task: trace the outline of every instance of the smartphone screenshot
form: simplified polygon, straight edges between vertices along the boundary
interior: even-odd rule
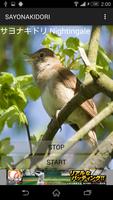
[[[0,192],[4,198],[7,196],[13,199],[34,199],[40,197],[48,199],[65,199],[66,197],[74,199],[78,197],[80,200],[85,199],[94,199],[111,196],[113,192],[113,5],[112,1],[84,1],[54,2],[50,1],[44,2],[2,1],[0,3]]]

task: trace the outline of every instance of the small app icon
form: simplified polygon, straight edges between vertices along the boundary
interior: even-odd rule
[[[6,0],[4,3],[5,8],[6,6],[7,8],[8,3]]]
[[[15,7],[16,6],[16,2],[14,1],[11,2],[11,7]]]
[[[61,194],[59,190],[57,189],[55,189],[52,193],[53,197],[60,197],[60,193]]]
[[[23,6],[23,2],[21,0],[18,4],[19,7],[22,7]]]
[[[81,7],[85,7],[86,6],[86,2],[84,2],[79,6]]]
[[[83,195],[86,196],[91,196],[92,192],[92,190],[85,190],[84,192],[83,190]]]
[[[15,169],[13,170],[8,170],[8,184],[13,185],[17,184],[21,184],[23,179],[23,172],[21,170]]]
[[[74,1],[75,8],[76,7],[77,7],[79,3],[78,1]]]
[[[27,190],[22,190],[22,196],[29,196],[29,191]]]

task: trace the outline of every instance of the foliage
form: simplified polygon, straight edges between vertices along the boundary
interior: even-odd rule
[[[74,37],[70,37],[65,41],[59,36],[56,34],[52,33],[48,33],[42,43],[45,46],[43,47],[49,48],[55,52],[57,56],[59,56],[60,59],[64,66],[72,70],[76,70],[76,71],[78,78],[83,80],[85,75],[86,69],[86,68],[82,60],[81,59],[79,52],[79,47],[80,47],[84,48],[87,53],[88,49],[88,45],[86,44],[81,43],[81,42],[78,38]],[[97,59],[97,71],[101,71],[111,77],[113,76],[113,71],[110,67],[110,65],[111,61],[106,52],[100,45],[99,47]]]
[[[2,140],[0,140],[0,168],[6,168],[7,166],[12,164],[13,160],[11,156],[8,156],[9,153],[13,150],[13,146],[11,145],[10,144],[10,138],[8,137]]]
[[[100,66],[102,66],[101,71],[107,75],[112,78],[113,74],[113,71],[111,67],[110,66],[111,61],[107,55],[105,50],[101,47],[99,47],[99,50],[97,58],[97,64]]]
[[[16,121],[17,122],[21,125],[27,123],[27,119],[25,113],[24,115],[24,110],[26,106],[29,98],[33,100],[36,100],[40,95],[40,93],[38,89],[33,80],[33,79],[32,75],[26,75],[15,77],[12,74],[3,72],[1,73],[0,74],[0,134],[7,123],[7,125],[10,129]],[[2,166],[5,166],[5,163],[11,163],[13,158],[7,155],[8,154],[13,150],[12,146],[10,146],[10,140],[11,139],[7,138],[2,141],[0,141],[0,153],[1,161],[0,168],[2,164]]]
[[[12,127],[14,122],[17,121],[21,124],[22,122],[23,124],[27,123],[27,119],[24,113],[24,109],[27,104],[27,98],[31,98],[32,100],[36,100],[40,95],[40,93],[38,89],[33,80],[33,79],[32,75],[26,75],[15,77],[12,74],[8,73],[1,73],[0,76],[0,133],[3,129],[5,124],[9,125],[8,126],[8,127]]]
[[[21,75],[26,74],[27,71],[25,66],[24,57],[24,53],[29,51],[30,47],[30,39],[29,35],[24,32],[24,31],[19,34],[9,34],[7,30],[6,34],[2,35],[2,37],[0,37],[0,71],[8,71],[12,70],[15,75]],[[13,29],[18,30],[19,26],[14,26],[10,28]],[[3,29],[9,30],[9,26],[5,26],[5,28]],[[23,29],[27,27],[23,26],[21,28]],[[4,28],[2,27],[0,26],[0,28]]]

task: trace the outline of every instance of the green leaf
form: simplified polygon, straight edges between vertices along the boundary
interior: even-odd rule
[[[15,122],[23,123],[27,123],[27,119],[23,111],[24,111],[24,109],[27,104],[27,98],[31,98],[32,100],[36,100],[40,95],[40,91],[38,87],[35,83],[32,75],[28,75],[20,76],[16,77],[16,78],[12,75],[8,73],[2,73],[2,75],[0,77],[1,84],[0,87],[0,132],[2,131],[6,123],[10,128],[11,128]]]
[[[8,156],[9,152],[10,154],[14,148],[10,143],[10,139],[8,136],[7,138],[0,140],[0,168],[5,168],[9,166],[7,165],[11,165],[13,161],[13,158],[10,156]]]
[[[69,48],[75,51],[78,50],[79,44],[79,39],[78,38],[70,37],[66,40],[66,44],[67,48]]]
[[[14,114],[8,117],[7,122],[7,126],[10,128],[12,128],[14,123],[16,123],[19,119],[19,114],[18,113],[14,113]]]
[[[104,60],[108,63],[111,63],[111,59],[107,56],[107,51],[106,53],[105,49],[103,49],[100,45],[99,48],[99,52],[102,56]]]
[[[0,122],[0,133],[1,133],[5,125],[5,121],[1,121],[3,122]]]
[[[52,49],[55,53],[56,48],[57,50],[58,45],[56,44],[55,43],[52,47]]]
[[[28,122],[26,116],[23,112],[20,112],[19,116],[20,118],[20,123],[27,124],[28,124]]]
[[[81,65],[80,60],[76,59],[75,61],[74,59],[70,65],[70,69],[79,70],[80,70]]]
[[[23,75],[25,76],[20,76],[16,78],[16,85],[19,85],[21,90],[23,91],[25,96],[30,98],[30,99],[34,100],[38,99],[39,96],[40,98],[40,91],[38,87],[35,83],[32,75]]]
[[[0,168],[2,169],[7,168],[10,164],[11,166],[13,162],[13,158],[10,156],[2,156],[0,160]]]
[[[26,88],[23,89],[25,96],[28,97],[33,100],[37,100],[40,96],[41,95],[40,90],[38,87],[39,86],[36,86],[33,82],[31,85],[30,83],[27,87],[26,85]]]
[[[62,45],[63,41],[61,37],[56,34],[51,32],[52,33],[48,33],[47,36],[47,37],[50,41],[56,43],[54,44]]]
[[[107,55],[106,51],[101,47],[99,45],[99,48],[97,58],[97,65],[102,66],[102,67],[103,68],[98,70],[101,71],[111,77],[112,76],[111,73],[110,65],[111,61]]]
[[[4,72],[1,72],[0,75],[0,84],[4,84],[5,83],[9,84],[13,83],[14,79],[14,76],[12,74]]]
[[[2,85],[0,89],[0,105],[1,109],[6,109],[10,106],[9,103],[9,99],[12,100],[8,97],[13,93],[14,90],[7,84],[6,83],[2,84]]]
[[[10,106],[15,105],[19,105],[17,106],[21,109],[24,109],[27,102],[27,100],[25,96],[23,91],[16,87],[10,86],[6,84],[3,84],[0,91],[0,107],[3,109],[5,109],[9,107]]]
[[[20,85],[21,88],[25,87],[26,85],[31,84],[31,83],[33,80],[33,76],[31,75],[21,75],[23,76],[19,76],[15,78],[15,83]]]
[[[26,97],[24,93],[21,89],[17,88],[18,89],[15,89],[13,96],[12,94],[13,102],[15,101],[15,104],[18,105],[19,109],[22,110],[24,109],[27,103],[27,101]]]
[[[46,38],[42,41],[42,45],[43,45],[47,48],[49,48],[51,43],[50,39],[48,37],[44,37]]]
[[[0,141],[0,155],[3,154],[1,155],[6,155],[10,153],[14,148],[11,144],[10,146],[10,138],[8,137]]]
[[[21,113],[18,109],[18,112],[12,113],[14,114],[8,117],[6,122],[7,122],[8,127],[10,128],[14,125],[13,124],[18,122],[20,124],[25,124],[26,123],[27,125],[28,122],[26,116],[22,111]]]
[[[79,68],[79,74],[76,76],[81,80],[83,80],[85,76],[86,69],[85,69],[84,65],[81,65]]]
[[[11,128],[15,122],[17,122],[21,124],[23,124],[27,123],[27,119],[24,113],[20,111],[18,107],[16,106],[12,106],[10,107],[6,110],[3,111],[0,116],[0,133],[3,129],[5,124],[7,123],[8,127],[9,127]]]
[[[7,123],[8,118],[14,115],[15,111],[17,114],[18,110],[17,112],[17,107],[16,106],[12,106],[2,112],[0,116],[0,132],[1,132],[5,124],[6,123]]]
[[[74,58],[74,54],[75,52],[71,49],[67,48],[63,50],[63,53],[68,56]]]

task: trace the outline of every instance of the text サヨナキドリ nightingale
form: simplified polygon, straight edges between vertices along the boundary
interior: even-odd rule
[[[29,59],[28,59],[32,65],[33,71],[33,75],[36,82],[41,91],[41,97],[43,105],[50,117],[52,117],[56,116],[57,111],[61,110],[64,105],[69,101],[70,101],[73,96],[79,91],[80,83],[80,82],[73,73],[63,66],[61,62],[57,56],[56,56],[52,50],[45,48],[43,48],[34,53],[29,55]],[[68,118],[67,117],[66,123],[70,124],[73,128],[75,124],[76,125],[77,125],[79,129],[84,125],[93,117],[97,114],[97,110],[95,104],[92,99],[89,99],[84,102],[74,110]],[[88,134],[87,138],[90,143],[94,146],[97,144],[97,138],[94,130],[91,130]]]

